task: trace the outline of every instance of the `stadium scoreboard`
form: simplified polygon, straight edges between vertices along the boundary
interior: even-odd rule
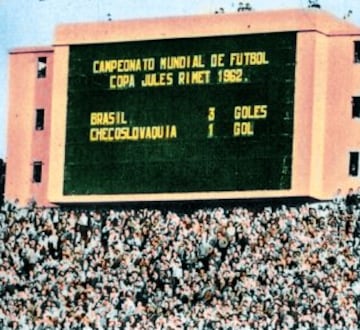
[[[79,45],[70,45],[67,105],[64,180],[63,195],[92,195],[158,193],[265,190],[291,189],[296,33],[270,33],[263,34],[218,36]]]

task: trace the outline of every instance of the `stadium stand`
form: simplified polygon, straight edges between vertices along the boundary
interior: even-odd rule
[[[360,254],[359,189],[343,196],[339,190],[333,200],[316,205],[306,204],[296,207],[265,208],[258,212],[241,206],[227,209],[221,207],[199,209],[190,214],[152,209],[79,209],[44,208],[32,203],[26,208],[19,207],[16,202],[5,201],[0,216],[0,329],[42,330],[73,329],[168,329],[222,329],[226,330],[245,329],[332,329],[358,329],[360,302],[359,258]]]

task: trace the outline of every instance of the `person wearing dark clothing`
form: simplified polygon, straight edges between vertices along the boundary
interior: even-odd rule
[[[353,189],[354,188],[350,188],[348,191],[348,192],[345,199],[345,204],[348,212],[351,213],[352,213],[354,209],[358,204],[358,198]]]

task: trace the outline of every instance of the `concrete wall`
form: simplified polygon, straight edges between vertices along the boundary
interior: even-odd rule
[[[41,205],[48,205],[49,203],[47,196],[50,138],[52,83],[53,78],[52,71],[52,49],[32,48],[14,50],[10,55],[9,68],[9,110],[7,131],[7,166],[5,196],[8,200],[13,200],[18,199],[21,205],[27,204],[29,200],[34,199]],[[47,73],[45,78],[37,78],[37,63],[39,57],[47,57]],[[36,109],[44,108],[45,114],[44,130],[35,130]],[[42,178],[40,183],[33,182],[33,161],[39,161],[43,163],[42,170]]]

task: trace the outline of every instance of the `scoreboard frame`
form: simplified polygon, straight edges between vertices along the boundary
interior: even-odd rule
[[[52,98],[52,126],[48,189],[49,200],[55,203],[91,203],[165,201],[264,198],[308,196],[314,185],[310,185],[310,175],[315,167],[312,157],[312,141],[321,134],[321,130],[312,132],[313,122],[313,108],[314,96],[309,73],[323,62],[314,61],[316,51],[313,38],[322,38],[322,34],[308,34],[305,22],[304,32],[299,24],[289,28],[284,28],[284,22],[279,22],[278,17],[284,17],[282,12],[272,14],[255,12],[243,14],[207,15],[191,17],[175,17],[119,21],[82,24],[62,25],[57,29],[54,46],[54,76]],[[294,73],[292,96],[292,130],[291,157],[287,161],[287,170],[291,171],[291,177],[283,188],[261,188],[253,190],[213,190],[184,192],[166,191],[167,192],[121,193],[108,194],[100,193],[64,193],[64,171],[66,160],[65,152],[67,135],[66,131],[68,99],[70,47],[79,46],[141,42],[153,42],[167,40],[228,37],[239,36],[267,35],[273,33],[286,33],[293,34],[295,41],[295,62],[290,66]],[[257,119],[255,129],[259,130],[262,119]],[[125,121],[130,118],[120,109],[124,114],[118,114],[119,118],[124,115]],[[148,127],[146,123],[139,123],[139,126]],[[262,18],[254,23],[254,17]],[[289,24],[295,22],[289,19]],[[167,88],[167,86],[153,88]],[[115,59],[122,58],[116,55]]]

